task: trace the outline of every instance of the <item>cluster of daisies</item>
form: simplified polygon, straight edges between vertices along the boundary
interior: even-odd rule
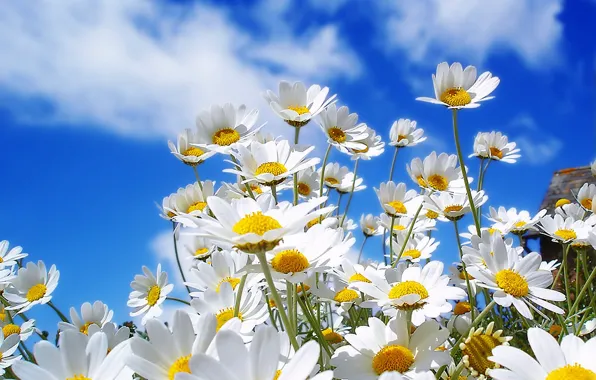
[[[459,141],[457,114],[490,99],[500,80],[487,71],[478,76],[475,67],[441,63],[433,76],[434,96],[417,99],[446,107],[452,114],[456,154],[433,152],[423,159],[414,157],[402,172],[408,183],[393,181],[399,151],[425,142],[424,131],[411,119],[398,119],[385,134],[388,142],[362,121],[325,88],[281,81],[278,93],[267,91],[264,96],[272,111],[293,129],[293,142],[265,133],[258,111],[230,104],[216,105],[198,115],[195,128],[186,130],[169,144],[172,155],[192,169],[197,181],[162,199],[161,216],[171,222],[175,257],[185,287],[175,292],[160,264],[155,271],[145,266],[132,282],[128,305],[137,325],[120,326],[112,321],[113,311],[100,301],[86,303],[66,316],[50,301],[60,275],[53,265],[48,271],[43,261],[23,263],[23,249],[0,242],[0,273],[1,299],[0,375],[25,380],[298,380],[503,379],[541,380],[596,379],[595,302],[596,184],[585,184],[569,199],[559,199],[552,215],[485,206],[489,198],[482,187],[491,162],[514,163],[521,157],[515,143],[499,132],[478,133],[471,156],[479,159],[480,172],[477,179],[469,177]],[[358,170],[360,160],[371,160],[390,149],[393,158],[387,181],[374,187],[381,213],[361,215],[359,223],[348,216],[355,193],[367,188]],[[26,313],[37,304],[47,304],[61,319],[55,339],[40,331]],[[442,224],[455,235],[457,262],[447,266],[433,257],[440,243],[432,234]],[[526,246],[524,238],[529,232],[546,236],[561,252],[562,260],[547,262]],[[223,155],[230,182],[201,181],[202,164]],[[314,145],[299,145],[302,128],[319,128],[327,142],[323,158],[313,157]],[[378,261],[363,260],[364,247],[369,240],[379,240]],[[178,306],[166,325],[161,319],[166,301]],[[330,160],[338,153],[352,167]],[[32,336],[37,342],[31,351],[25,341]],[[462,226],[464,216],[474,224]],[[596,161],[591,170],[596,178]]]

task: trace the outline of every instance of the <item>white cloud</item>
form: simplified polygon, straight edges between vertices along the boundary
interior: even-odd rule
[[[172,231],[167,230],[160,233],[151,240],[150,245],[151,250],[156,258],[157,262],[162,265],[163,270],[167,271],[168,275],[169,281],[175,285],[175,289],[182,292],[184,288],[183,280],[177,265],[173,242]],[[186,247],[187,242],[191,238],[189,235],[179,234],[178,245],[177,244],[180,259],[183,269],[186,273],[190,270],[192,261],[184,259],[190,255]]]
[[[547,163],[558,155],[563,146],[563,142],[557,138],[542,130],[538,133],[538,124],[532,116],[527,113],[521,113],[513,118],[509,126],[528,133],[522,133],[509,140],[516,142],[518,146],[521,150],[520,154],[522,155],[520,162],[525,162],[534,165],[539,165]]]
[[[263,108],[264,104],[260,95],[263,90],[275,87],[281,77],[299,78],[304,81],[323,80],[344,76],[352,77],[358,74],[360,65],[354,53],[340,39],[333,25],[322,26],[306,35],[294,35],[291,31],[255,36],[234,22],[226,9],[200,4],[180,6],[172,3],[148,2],[141,0],[113,0],[98,2],[63,0],[58,8],[51,2],[7,2],[0,14],[0,47],[4,57],[0,62],[0,86],[15,99],[9,106],[21,120],[38,123],[71,123],[77,125],[90,124],[125,134],[139,136],[170,135],[193,124],[195,115],[210,104],[229,101]],[[37,100],[49,101],[51,111],[30,115],[30,108],[19,106],[19,102]],[[296,53],[290,62],[287,56],[293,41]],[[251,53],[256,51],[263,53],[258,63]]]

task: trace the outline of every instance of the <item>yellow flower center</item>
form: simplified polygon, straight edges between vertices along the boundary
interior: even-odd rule
[[[176,214],[172,213],[174,212],[168,211],[167,214],[168,218],[170,218],[170,219],[176,216]]]
[[[405,135],[398,135],[397,140],[398,142],[404,139],[407,139],[407,136]]]
[[[296,291],[298,294],[308,292],[310,288],[310,286],[305,284],[303,286],[300,284],[299,283],[296,287]]]
[[[492,356],[492,350],[502,344],[499,340],[491,335],[483,334],[472,336],[469,341],[465,343],[465,347],[462,351],[463,355],[468,355],[469,367],[477,371],[481,374],[485,374],[487,370],[495,368],[496,363],[488,360],[488,356]]]
[[[260,186],[258,184],[252,183],[248,186],[253,193],[254,194],[262,194],[262,190]],[[247,189],[247,185],[240,185],[242,186],[242,190],[244,193],[248,193],[248,189]]]
[[[191,355],[186,355],[188,356],[183,356],[178,358],[171,366],[168,371],[168,379],[170,380],[174,380],[176,376],[177,373],[191,373],[191,371],[189,365],[189,361],[191,357]]]
[[[342,342],[343,341],[343,337],[339,334],[337,332],[333,331],[329,328],[322,330],[322,333],[324,338],[328,343],[333,344],[337,344]]]
[[[576,239],[578,237],[577,236],[574,230],[564,229],[560,229],[556,231],[553,234],[565,241],[570,240]]]
[[[15,334],[19,334],[21,333],[21,329],[18,325],[12,324],[6,324],[2,329],[4,337],[5,338],[6,338],[11,335]]]
[[[190,147],[183,152],[182,151],[182,155],[187,156],[192,156],[199,157],[203,155],[204,153],[204,151],[197,147]]]
[[[471,96],[467,91],[462,88],[458,87],[452,87],[454,88],[449,88],[443,92],[440,96],[440,101],[450,106],[455,107],[460,106],[464,106],[471,103]]]
[[[325,183],[329,185],[337,185],[339,182],[339,180],[335,178],[331,177],[326,177],[325,179]]]
[[[340,128],[336,127],[330,127],[327,132],[330,139],[338,143],[342,143],[346,141],[346,135],[344,131]]]
[[[550,326],[549,331],[549,332],[553,337],[558,338],[562,331],[562,326],[555,324],[554,324]]]
[[[529,291],[529,287],[526,279],[517,273],[509,269],[505,269],[500,271],[496,275],[496,281],[497,285],[507,293],[515,297],[522,297],[527,295]]]
[[[502,232],[498,229],[491,227],[487,229],[489,230],[488,231],[490,235],[495,234],[493,233],[497,232],[501,233]]]
[[[549,373],[545,380],[596,380],[596,373],[590,370],[585,368],[578,364],[572,365],[568,364]]]
[[[406,214],[407,212],[407,210],[405,206],[402,202],[398,201],[391,201],[386,204],[394,209],[395,214]]]
[[[277,253],[271,261],[271,265],[276,271],[284,274],[301,272],[308,268],[310,264],[308,260],[302,253],[295,249],[291,249],[289,250],[285,250]]]
[[[400,231],[405,230],[406,227],[404,225],[396,224],[395,226],[394,224],[393,230],[395,230]]]
[[[448,187],[448,182],[447,178],[439,174],[432,174],[434,175],[429,176],[428,180],[426,181],[430,187],[434,189],[439,191],[443,191],[447,189]]]
[[[4,261],[4,260],[1,256],[0,258],[0,263],[3,263]]]
[[[209,248],[204,247],[202,248],[198,248],[194,253],[194,255],[195,257],[204,255],[206,253],[209,251]]]
[[[4,322],[5,320],[6,322],[6,311],[3,307],[0,311],[0,320]]]
[[[452,205],[445,207],[444,212],[447,213],[454,212],[458,212],[462,210],[463,208],[463,206],[461,205]]]
[[[491,157],[498,157],[496,158],[501,159],[503,158],[503,154],[501,150],[495,147],[491,147],[489,148]]]
[[[363,142],[359,142],[364,145],[366,146],[362,149],[352,149],[354,153],[365,153],[369,151],[369,146],[363,143]]]
[[[453,313],[456,315],[462,315],[471,311],[471,306],[469,302],[461,301],[457,303],[456,302]]]
[[[312,227],[320,222],[320,217],[316,217],[308,222],[306,226],[308,227],[306,228],[310,228]]]
[[[155,306],[159,299],[161,294],[161,290],[159,286],[158,285],[154,285],[149,289],[147,297],[147,302],[149,306]]]
[[[416,259],[420,257],[421,256],[421,252],[419,250],[415,249],[409,249],[411,250],[406,250],[403,254],[404,257],[411,257],[412,259]]]
[[[388,295],[389,299],[397,299],[402,297],[408,295],[416,294],[420,296],[421,300],[426,299],[429,295],[427,289],[420,283],[416,281],[403,281],[392,287]]]
[[[198,201],[189,206],[186,212],[189,213],[193,212],[194,211],[203,211],[207,205],[207,203],[206,202]]]
[[[571,202],[570,200],[563,198],[560,199],[556,201],[555,207],[562,207],[563,205],[570,204]]]
[[[348,280],[349,283],[356,282],[362,282],[371,283],[371,281],[360,273],[356,273],[352,275]]]
[[[255,172],[256,176],[257,175],[268,173],[277,176],[281,175],[287,172],[287,168],[282,164],[278,162],[267,162],[258,166],[258,167]]]
[[[581,201],[581,205],[585,208],[589,210],[593,209],[592,208],[592,199],[586,198]]]
[[[403,373],[410,369],[411,366],[414,362],[414,355],[408,348],[398,345],[390,345],[381,349],[373,358],[372,363],[372,367],[376,374],[380,375],[385,372],[392,371]]]
[[[274,376],[273,380],[278,380],[281,375],[282,371],[280,370],[276,370],[276,372]]]
[[[305,106],[299,106],[295,105],[297,106],[288,106],[287,108],[296,112],[300,115],[311,112],[310,111],[309,108]]]
[[[427,218],[430,219],[434,219],[438,218],[439,214],[436,212],[431,210],[427,210],[426,215]]]
[[[66,379],[67,380],[92,380],[92,379],[85,376],[81,374],[78,374]]]
[[[220,130],[219,130],[213,135],[212,139],[213,143],[222,146],[228,146],[240,140],[240,136],[238,132],[231,128],[225,128]]]
[[[416,180],[419,185],[419,186],[424,187],[428,187],[428,185],[426,181],[423,177],[424,176],[420,175],[416,177]]]
[[[254,213],[248,214],[241,219],[233,226],[232,230],[236,233],[240,235],[252,233],[262,236],[268,231],[276,229],[282,228],[281,224],[277,220],[272,217],[263,214],[259,211]]]
[[[344,288],[335,294],[334,299],[337,302],[343,303],[344,302],[349,302],[353,301],[359,297],[359,294],[354,290],[346,288]]]
[[[216,288],[216,292],[219,292],[220,290],[221,285],[224,283],[229,283],[234,291],[240,282],[240,279],[231,277],[226,277],[219,281],[219,282]]]
[[[297,189],[299,194],[303,196],[307,196],[311,193],[311,189],[309,185],[305,183],[301,182],[300,181],[297,185]]]
[[[80,328],[80,332],[86,335],[88,335],[88,328],[92,325],[97,323],[93,322],[87,322],[82,326]]]
[[[472,280],[475,278],[472,276],[464,270],[461,270],[459,274],[459,278],[463,280],[466,280],[466,276],[468,280]]]
[[[29,289],[26,295],[26,299],[30,302],[33,302],[38,300],[44,297],[46,293],[47,289],[45,285],[46,284],[36,284]]]
[[[514,224],[515,229],[516,228],[521,228],[525,226],[526,226],[527,223],[524,221],[519,221]]]
[[[234,318],[234,308],[230,307],[230,308],[223,309],[218,312],[216,316],[217,325],[216,327],[216,331],[219,331],[224,324],[230,320]],[[242,315],[239,311],[238,315],[238,319],[242,320]]]

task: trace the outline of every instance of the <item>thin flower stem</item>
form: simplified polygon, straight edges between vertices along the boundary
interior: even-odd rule
[[[22,341],[21,340],[18,347],[19,351],[23,357],[27,358],[27,360],[35,364],[37,364],[37,363],[33,355],[27,348],[24,342]]]
[[[290,323],[294,329],[295,324],[294,319],[293,304],[294,306],[293,297],[294,295],[292,291],[293,285],[290,281],[286,281],[286,292],[287,296],[286,300],[288,308],[287,312]]]
[[[234,317],[238,317],[240,309],[240,307],[243,291],[247,277],[247,274],[244,274],[241,279],[240,283],[239,283],[236,297],[235,301],[234,312]]]
[[[333,353],[322,333],[320,322],[316,319],[312,313],[311,308],[310,302],[307,296],[305,294],[304,300],[299,296],[298,301],[303,311],[315,333],[319,339],[320,343],[323,347],[328,355],[332,356]]]
[[[476,302],[475,297],[472,293],[470,284],[469,277],[466,267],[466,265],[463,260],[463,252],[461,247],[461,243],[459,233],[458,225],[457,220],[453,222],[459,253],[463,268],[465,280],[466,280],[466,285],[468,293],[468,296],[471,308],[470,313],[471,311],[471,318],[474,319],[474,311],[475,313],[474,307]]]
[[[420,213],[423,207],[423,204],[421,204],[418,209],[414,217],[408,230],[406,238],[403,244],[398,257],[392,265],[394,267],[395,267],[401,258],[404,252],[411,235],[415,224]]]
[[[203,190],[203,186],[200,179],[197,167],[195,164],[193,167],[192,165],[195,174],[196,180],[197,178],[197,183],[198,183],[202,194]]]
[[[396,159],[398,155],[399,149],[397,146],[395,149],[395,152],[392,161],[389,178],[389,181],[392,181],[393,176],[395,167]]]
[[[324,182],[325,176],[325,169],[328,159],[332,145],[330,144],[329,144],[326,151],[322,165],[321,170],[320,184],[319,197],[322,197],[323,193],[324,186],[325,180]]]
[[[492,309],[496,303],[493,299],[484,309],[473,321],[470,327],[470,330],[479,324],[484,318]],[[459,346],[462,341],[467,338],[469,331],[465,334],[462,334],[453,346],[451,352],[451,356],[455,358],[460,349]]]
[[[338,192],[338,198],[336,211],[336,215],[339,216],[340,212],[341,201],[344,193]]]
[[[596,276],[596,266],[592,271],[590,275],[587,279],[579,294],[576,298],[573,305],[569,309],[568,315],[572,315],[576,311],[579,306],[581,300],[590,286]],[[569,299],[568,302],[570,302]]]
[[[274,183],[273,185],[269,186],[271,187],[271,191],[276,204],[278,203],[277,191],[276,186]]]
[[[70,322],[66,316],[50,301],[46,304],[52,308],[63,322],[70,323]]]
[[[365,235],[362,245],[361,245],[358,257],[357,263],[360,263],[363,250],[365,244],[368,239],[368,236]]]
[[[354,176],[352,184],[350,193],[343,215],[340,225],[340,227],[343,227],[343,224],[347,216],[347,215],[351,202],[354,192],[355,184],[357,177],[357,171],[358,167],[359,159],[355,159],[354,172]]]
[[[569,249],[568,247],[571,245],[568,245],[564,252],[562,267],[563,265],[563,272],[566,296],[569,313],[568,315],[573,315],[572,311],[570,295],[570,289],[568,275],[568,263],[567,261]]]
[[[256,199],[249,184],[243,182],[247,179],[243,176],[240,176],[242,183],[242,184],[246,189],[252,199]],[[240,170],[241,168],[239,164],[233,155],[230,155],[232,162],[235,164],[236,168],[236,169]]]
[[[191,291],[190,289],[186,284],[186,280],[184,272],[181,263],[177,246],[176,233],[176,223],[172,221],[173,232],[172,237],[173,235],[173,243],[177,265],[183,281],[187,290],[187,291],[190,295]]]
[[[390,264],[393,264],[393,258],[394,254],[393,249],[393,233],[395,221],[395,217],[392,216],[391,218],[391,222],[389,236],[390,260]],[[384,244],[385,244],[384,240],[383,243]]]
[[[172,297],[168,296],[167,298],[166,296],[166,300],[176,301],[177,302],[185,304],[189,306],[190,306],[190,302],[186,301],[176,297]]]
[[[267,306],[269,314],[270,319],[275,328],[279,330],[277,326],[271,305],[269,300],[269,296],[265,294],[265,298],[267,303]]]
[[[294,173],[293,176],[293,180],[294,184],[293,189],[293,204],[296,205],[298,204],[298,173]],[[300,131],[301,128],[297,127],[295,129],[294,144],[296,145],[298,144]]]
[[[551,286],[551,289],[554,289],[557,283],[561,273],[561,267],[559,267],[558,271],[557,269],[557,274],[555,277]],[[564,256],[566,256],[570,247],[570,245],[568,244],[564,244],[563,246]],[[563,261],[560,265],[564,265]]]

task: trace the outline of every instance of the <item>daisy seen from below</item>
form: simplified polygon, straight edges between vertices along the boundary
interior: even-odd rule
[[[152,318],[159,317],[163,311],[160,305],[166,300],[167,296],[173,289],[173,284],[168,284],[168,276],[166,272],[161,270],[161,264],[158,264],[155,276],[148,267],[142,266],[143,275],[136,275],[131,284],[133,291],[130,293],[127,305],[133,309],[129,315],[135,317],[143,314],[142,321],[142,325]]]
[[[363,233],[367,237],[376,236],[381,235],[383,231],[380,227],[380,223],[379,218],[371,214],[365,214],[367,215],[362,214],[360,220],[360,227]]]
[[[330,363],[335,366],[334,377],[350,380],[373,380],[387,372],[397,371],[407,379],[415,379],[417,374],[424,373],[448,364],[450,360],[449,353],[435,350],[445,342],[449,334],[448,330],[441,328],[436,321],[428,321],[421,324],[410,337],[406,313],[400,312],[386,324],[377,318],[368,318],[368,326],[361,326],[357,327],[354,334],[346,334],[345,339],[349,345],[338,348],[333,355]]]
[[[532,326],[527,332],[528,341],[536,359],[520,349],[509,346],[500,346],[495,348],[490,359],[505,368],[490,370],[490,376],[496,380],[565,380],[569,379],[580,380],[590,380],[596,378],[596,363],[594,359],[596,355],[596,337],[585,342],[579,337],[572,335],[564,336],[560,344],[546,331]]]
[[[186,285],[192,288],[197,289],[202,292],[208,289],[212,289],[219,291],[220,286],[225,282],[229,282],[234,290],[240,282],[246,266],[250,257],[244,253],[226,250],[226,251],[217,252],[213,254],[210,265],[202,261],[197,263],[196,267],[191,269]],[[191,297],[198,297],[199,293],[191,293]]]
[[[30,319],[25,321],[20,325],[17,324],[17,321],[7,321],[8,323],[0,320],[0,326],[2,329],[2,333],[5,339],[14,334],[19,336],[21,342],[26,341],[34,332],[38,331],[35,325],[35,319]]]
[[[428,209],[433,211],[443,216],[451,221],[456,221],[462,218],[467,213],[471,212],[472,210],[468,197],[465,193],[435,192],[424,196],[425,203],[427,204]],[[477,208],[483,205],[488,199],[483,190],[477,191],[472,190],[471,192],[475,210]]]
[[[215,154],[216,152],[208,150],[204,148],[202,149],[194,145],[199,141],[195,133],[190,129],[185,129],[182,133],[178,135],[176,146],[172,141],[168,141],[168,145],[171,152],[177,159],[189,166],[197,166]]]
[[[479,102],[494,98],[490,95],[498,85],[500,81],[498,77],[493,77],[491,73],[487,71],[482,74],[477,78],[477,69],[473,66],[467,66],[464,70],[460,63],[456,62],[449,66],[447,62],[442,62],[437,67],[436,74],[432,75],[435,97],[418,97],[417,100],[445,106],[451,109],[475,108],[480,106]]]
[[[303,83],[297,82],[292,84],[286,81],[280,81],[279,86],[279,96],[268,89],[264,95],[265,99],[275,113],[291,126],[298,128],[305,126],[309,121],[320,113],[328,106],[335,103],[336,94],[328,98],[329,88],[327,87],[322,88],[318,85],[313,85],[306,89]]]
[[[17,261],[22,259],[28,256],[28,254],[22,252],[22,247],[18,246],[13,247],[9,251],[9,243],[6,239],[0,242],[0,269],[6,267],[11,267],[17,265]]]
[[[290,146],[287,140],[273,141],[263,144],[256,142],[252,142],[248,148],[241,145],[237,146],[232,153],[237,162],[238,166],[234,169],[224,169],[224,172],[236,174],[245,177],[247,182],[254,181],[268,186],[279,185],[293,174],[305,169],[313,166],[319,163],[320,158],[305,158],[314,148],[314,146],[306,147]]]
[[[419,233],[434,230],[437,222],[433,219],[429,219],[419,218],[414,221],[413,217],[404,216],[396,218],[393,223],[393,228],[392,235],[404,235],[408,232],[412,222],[414,222],[414,226],[411,233]],[[379,222],[382,227],[387,231],[391,231],[392,218],[385,213],[384,213],[379,216]]]
[[[182,214],[186,214],[198,217],[208,212],[207,204],[206,201],[207,197],[214,195],[214,181],[202,181],[201,184],[196,182],[178,190],[175,199],[175,208],[174,213],[178,215]]]
[[[525,210],[520,210],[518,213],[516,208],[505,209],[501,205],[497,210],[491,206],[489,209],[490,214],[488,219],[494,222],[499,222],[510,226],[509,231],[515,234],[522,234],[529,230],[536,230],[535,226],[536,226],[542,217],[546,214],[547,210],[543,209],[534,216],[532,217],[529,212]]]
[[[465,188],[461,168],[457,166],[458,162],[457,156],[444,153],[437,155],[434,151],[422,160],[416,156],[407,167],[408,173],[413,181],[422,187],[431,190],[465,193]],[[471,177],[468,181],[471,182]]]
[[[364,160],[369,160],[374,157],[381,155],[384,151],[385,144],[382,140],[381,136],[376,134],[376,132],[371,128],[367,128],[366,132],[368,136],[358,142],[364,146],[361,148],[351,148],[348,152],[351,156],[351,160],[363,159]]]
[[[96,325],[101,329],[106,323],[110,322],[113,316],[113,311],[109,309],[107,305],[100,301],[96,301],[92,304],[88,302],[84,303],[81,307],[81,318],[73,306],[70,310],[70,315],[72,323],[59,322],[59,329],[62,331],[71,330],[75,330],[87,335],[90,325]]]
[[[374,189],[382,208],[389,216],[393,217],[408,216],[413,217],[422,202],[422,199],[415,190],[407,190],[405,183],[399,183],[397,184],[392,181],[381,183],[379,189]]]
[[[237,175],[236,183],[232,183],[234,184],[223,182],[222,188],[226,191],[222,191],[221,197],[228,200],[240,198],[250,197],[250,191],[255,198],[266,192],[270,192],[270,187],[261,184],[255,181],[250,181],[243,183],[241,176]]]
[[[412,147],[426,140],[428,138],[424,136],[424,130],[420,128],[416,129],[417,122],[413,120],[400,118],[392,124],[389,137],[390,141],[389,144],[397,148]]]
[[[213,253],[218,247],[208,238],[195,236],[191,236],[191,238],[186,240],[182,245],[183,245],[189,254],[186,258],[193,261],[206,261]]]
[[[352,172],[348,172],[343,178],[341,182],[335,188],[338,193],[343,194],[347,194],[353,192],[357,192],[365,189],[368,187],[365,185],[363,185],[363,181],[364,181],[362,177],[357,177],[354,179],[355,174]]]
[[[328,144],[333,145],[344,153],[348,153],[348,149],[364,149],[366,146],[359,142],[367,137],[367,128],[366,124],[362,123],[357,124],[359,116],[355,113],[350,113],[348,107],[344,106],[338,108],[334,103],[320,113],[319,118],[319,125],[327,137]]]
[[[247,145],[252,141],[252,137],[261,127],[254,127],[258,116],[258,110],[247,111],[246,106],[241,104],[238,108],[227,102],[224,106],[212,105],[210,109],[201,112],[196,119],[197,129],[197,142],[196,147],[224,154],[229,154],[232,148],[238,144]]]
[[[126,326],[119,327],[116,323],[112,322],[108,322],[101,327],[95,324],[91,324],[88,328],[88,336],[91,336],[99,332],[105,334],[108,344],[108,351],[114,350],[117,346],[126,341],[130,338],[131,334],[130,328]]]
[[[440,243],[435,239],[430,237],[425,234],[417,233],[410,237],[406,243],[404,235],[397,235],[397,240],[393,245],[393,249],[395,256],[399,255],[405,243],[405,246],[400,260],[407,260],[413,262],[419,262],[422,260],[426,260],[431,258],[433,253],[437,248]]]
[[[515,163],[517,159],[522,156],[518,154],[520,149],[516,147],[516,142],[509,142],[507,137],[500,132],[496,132],[479,132],[475,138],[473,147],[474,153],[468,157],[477,157],[483,159],[488,159],[505,162],[506,163]]]
[[[324,168],[324,174],[321,167],[318,171],[320,176],[323,175],[323,184],[330,188],[336,188],[340,186],[346,176],[350,171],[346,166],[342,166],[338,163],[328,163]]]
[[[596,196],[596,184],[591,184],[585,183],[579,190],[576,197],[578,203],[582,205],[587,211],[592,211],[593,205],[593,200]]]
[[[508,336],[502,336],[503,330],[494,331],[494,321],[491,321],[486,328],[481,327],[476,329],[471,328],[466,338],[460,345],[462,352],[462,361],[471,374],[481,380],[485,380],[492,369],[497,368],[499,365],[489,359],[494,348],[501,346],[507,346],[512,337]]]
[[[555,241],[562,243],[572,243],[577,240],[586,240],[589,230],[584,221],[575,219],[574,217],[564,217],[558,213],[554,215],[545,215],[540,220],[539,226],[544,233],[549,236]]]
[[[19,314],[27,311],[37,304],[45,304],[51,301],[52,297],[51,295],[57,286],[59,281],[60,273],[53,264],[48,273],[44,263],[40,260],[37,264],[29,261],[25,267],[18,268],[17,276],[10,281],[11,286],[5,289],[3,295],[12,305],[6,310],[17,310]]]
[[[320,176],[318,172],[312,168],[306,168],[298,173],[297,180],[297,191],[300,198],[305,199],[309,199],[313,198],[318,197],[320,189]]]

